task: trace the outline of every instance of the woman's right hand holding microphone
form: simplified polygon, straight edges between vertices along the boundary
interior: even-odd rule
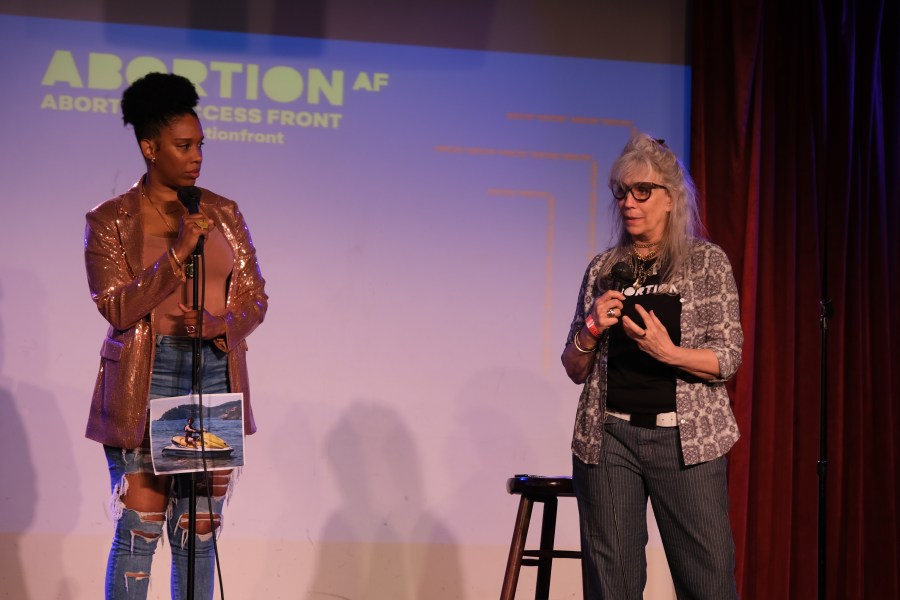
[[[215,228],[215,224],[203,212],[198,212],[193,214],[184,214],[179,225],[178,237],[171,248],[174,257],[179,264],[184,264],[194,251],[201,237],[206,235]]]
[[[589,312],[586,316],[584,326],[577,331],[571,343],[567,345],[561,358],[567,373],[572,381],[579,384],[584,383],[589,373],[594,360],[595,354],[600,338],[606,330],[618,323],[622,315],[623,302],[626,298],[620,291],[608,290],[595,300]]]
[[[617,323],[622,315],[623,303],[626,297],[619,291],[613,290],[609,290],[596,299],[590,311],[585,320],[585,328],[596,340],[608,329]]]

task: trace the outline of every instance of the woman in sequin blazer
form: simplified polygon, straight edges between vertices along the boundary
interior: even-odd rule
[[[216,470],[206,473],[155,474],[151,458],[148,407],[152,398],[186,396],[195,390],[193,363],[195,344],[201,351],[199,382],[203,393],[241,392],[245,435],[255,433],[247,375],[246,338],[263,320],[269,303],[249,231],[236,202],[195,186],[202,164],[203,131],[196,112],[197,92],[190,81],[179,75],[152,73],[132,83],[124,92],[121,105],[124,122],[133,127],[147,169],[133,188],[87,212],[84,243],[87,278],[92,298],[109,327],[100,349],[100,362],[85,435],[103,444],[111,479],[110,511],[116,524],[106,569],[105,598],[146,598],[154,552],[165,528],[172,555],[172,598],[184,598],[191,582],[196,598],[212,598],[214,589],[216,537],[221,526],[223,505],[234,483],[232,470]],[[202,239],[205,245],[202,259],[193,251]],[[203,282],[195,304],[193,282]]]

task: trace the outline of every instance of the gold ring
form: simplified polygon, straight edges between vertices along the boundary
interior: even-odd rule
[[[197,226],[203,230],[207,230],[209,226],[209,221],[205,219],[196,222]]]

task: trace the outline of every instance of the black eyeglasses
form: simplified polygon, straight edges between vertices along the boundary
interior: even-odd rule
[[[650,182],[636,182],[629,186],[625,186],[620,182],[614,182],[609,185],[614,198],[618,200],[624,200],[630,191],[635,201],[643,202],[649,199],[654,189],[663,189],[668,191],[668,188],[662,185]]]

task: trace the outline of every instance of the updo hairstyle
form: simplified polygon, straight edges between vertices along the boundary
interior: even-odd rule
[[[132,125],[138,142],[144,139],[156,139],[160,133],[161,129],[169,125],[174,119],[188,114],[197,116],[194,110],[199,98],[194,85],[186,78],[177,74],[153,72],[148,74],[132,83],[123,93],[121,103],[122,117],[125,125]]]

